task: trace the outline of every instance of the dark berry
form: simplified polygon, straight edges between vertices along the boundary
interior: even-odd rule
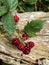
[[[13,38],[12,40],[12,44],[16,46],[17,46],[21,43],[20,42],[19,38]]]
[[[29,34],[25,33],[21,36],[26,40],[27,40],[29,36],[27,35]]]
[[[17,46],[18,49],[22,51],[23,51],[24,45],[20,40],[19,38],[13,38],[12,40],[12,44],[16,46]]]
[[[20,43],[18,47],[19,50],[23,51],[24,47],[24,44],[22,43]]]
[[[33,43],[35,42],[28,42],[26,45],[27,47],[31,49],[32,48],[33,48],[35,44]]]
[[[23,50],[23,53],[27,55],[28,54],[29,54],[31,50],[30,51],[30,47],[29,49],[26,45]]]
[[[14,17],[15,22],[18,22],[19,20],[19,18],[16,14]]]

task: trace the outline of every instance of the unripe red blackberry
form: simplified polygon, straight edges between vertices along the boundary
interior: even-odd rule
[[[14,17],[15,22],[18,22],[19,20],[19,18],[16,14]]]
[[[13,38],[12,40],[12,44],[16,46],[19,50],[23,51],[24,45],[20,40],[19,38]]]
[[[20,42],[19,38],[13,38],[12,40],[12,44],[16,46],[17,46],[21,43]]]
[[[24,47],[24,44],[22,43],[21,42],[17,48],[22,51],[23,51]]]
[[[29,42],[25,45],[31,49],[35,46],[35,43],[33,42]]]
[[[21,36],[26,40],[27,40],[29,36],[27,35],[29,34],[25,33]]]
[[[30,53],[31,49],[26,46],[25,46],[23,50],[23,53],[27,55]]]

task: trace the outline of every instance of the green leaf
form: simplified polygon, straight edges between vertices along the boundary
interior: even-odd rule
[[[29,36],[29,37],[33,37],[36,36],[35,32],[32,31],[28,32],[30,31],[26,32]]]
[[[28,12],[33,12],[34,10],[34,6],[30,5],[28,5],[27,7],[26,5],[25,11]]]
[[[24,2],[26,2],[28,4],[34,4],[38,1],[36,0],[24,0]]]
[[[15,10],[18,4],[18,0],[4,0],[5,3],[8,9],[12,12]]]
[[[15,22],[13,17],[11,13],[9,13],[7,14],[2,17],[3,28],[4,26],[5,31],[6,31],[10,34],[12,34],[15,30]]]
[[[5,0],[0,0],[1,3],[5,2],[3,1]]]
[[[48,1],[49,3],[49,0],[45,0]]]
[[[7,11],[6,7],[2,6],[2,8],[0,5],[0,16],[5,15],[3,14],[7,13]]]
[[[30,23],[28,22],[24,29],[24,33],[25,31],[30,37],[35,36],[37,32],[39,32],[42,28],[45,21],[43,20],[32,20]]]
[[[23,1],[19,1],[18,8],[19,6],[18,11],[19,12],[30,12],[34,11],[34,6],[33,5],[25,4]]]
[[[19,8],[18,12],[26,12],[24,11],[25,7],[25,3],[22,3],[24,2],[20,0],[18,4],[18,10]]]

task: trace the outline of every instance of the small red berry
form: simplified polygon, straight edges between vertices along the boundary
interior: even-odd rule
[[[16,46],[17,46],[21,43],[20,42],[19,38],[13,38],[12,40],[12,44]]]
[[[18,49],[22,51],[23,51],[24,45],[19,39],[20,38],[13,38],[12,40],[12,44],[16,46],[17,46]]]
[[[27,35],[29,34],[25,33],[21,36],[26,40],[27,40],[29,36]]]
[[[17,48],[22,51],[23,51],[24,47],[24,44],[20,43],[18,47]]]
[[[32,48],[33,48],[35,44],[33,43],[35,42],[28,42],[26,45],[27,47],[31,49]]]
[[[23,53],[27,55],[28,54],[30,53],[31,49],[26,46],[25,46],[23,50]]]
[[[16,14],[14,17],[15,22],[18,22],[19,20],[19,18]]]

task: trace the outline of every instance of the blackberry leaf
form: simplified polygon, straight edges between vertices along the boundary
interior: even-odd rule
[[[7,11],[6,7],[2,6],[1,8],[0,6],[0,16],[5,15],[3,14],[7,13]]]
[[[24,29],[24,33],[25,31],[30,37],[35,36],[37,32],[39,32],[42,28],[45,21],[43,20],[32,20],[30,23],[28,22]]]
[[[2,17],[2,21],[4,29],[9,33],[12,34],[15,30],[15,22],[13,17],[11,13],[9,13],[7,14]]]
[[[9,11],[13,12],[16,8],[18,4],[18,0],[4,0],[5,3],[7,7],[8,10],[9,8]]]

